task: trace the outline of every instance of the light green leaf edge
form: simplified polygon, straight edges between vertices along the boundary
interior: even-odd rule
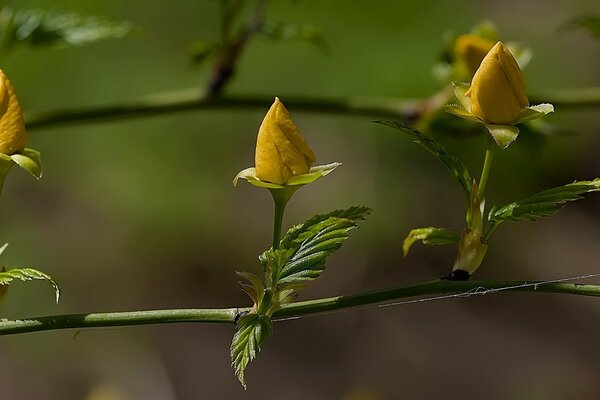
[[[244,388],[247,389],[245,378],[245,370],[249,362],[255,359],[263,344],[267,337],[271,335],[272,331],[272,322],[268,317],[255,314],[241,316],[236,325],[236,330],[230,348],[231,364],[235,371],[236,376]]]
[[[28,172],[34,177],[39,180],[42,176],[43,173],[41,159],[41,155],[39,151],[29,148],[25,148],[21,153],[17,153],[9,156],[12,161],[13,161],[23,169]]]
[[[590,181],[576,181],[572,183],[543,191],[525,199],[514,202],[499,208],[493,207],[488,214],[488,222],[483,237],[483,241],[487,242],[497,227],[502,223],[506,221],[528,221],[533,222],[541,218],[548,217],[554,215],[563,208],[566,203],[577,200],[582,199],[581,195],[586,193],[600,191],[600,177]]]
[[[239,179],[244,179],[249,183],[255,186],[270,189],[285,189],[286,187],[303,185],[311,183],[320,178],[329,174],[342,164],[337,162],[311,167],[308,173],[294,176],[284,185],[281,185],[263,181],[256,177],[255,167],[246,168],[238,173],[234,178],[232,182],[233,186],[236,187],[238,183]]]
[[[521,123],[526,122],[540,118],[550,113],[554,112],[554,105],[547,103],[541,104],[524,108],[521,111],[518,119],[516,123]]]
[[[402,122],[394,121],[374,121],[374,122],[396,129],[400,130],[409,135],[415,142],[419,144],[442,163],[463,189],[469,199],[473,181],[465,164],[456,157],[450,154],[443,145],[431,138],[425,135],[416,129],[409,126]]]
[[[48,275],[42,272],[35,269],[29,268],[18,268],[0,272],[0,285],[9,285],[16,279],[20,280],[24,282],[35,280],[42,280],[46,281],[51,284],[55,292],[56,303],[60,302],[59,301],[61,292],[59,287],[57,283]],[[6,247],[5,245],[1,250],[3,251]]]
[[[411,230],[402,245],[404,258],[408,255],[410,249],[415,242],[420,241],[424,244],[430,246],[445,245],[452,244],[456,245],[459,243],[460,237],[458,233],[444,228],[430,227],[425,228],[419,228]]]

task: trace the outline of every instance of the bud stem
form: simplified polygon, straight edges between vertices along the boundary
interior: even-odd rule
[[[489,176],[493,159],[493,152],[494,148],[492,143],[488,143],[488,146],[486,150],[484,162],[478,187],[478,197],[480,200],[484,198],[483,197]]]
[[[285,208],[288,202],[292,196],[299,186],[291,186],[283,189],[270,189],[275,204],[274,215],[273,238],[272,246],[274,250],[278,248],[280,243],[281,231],[283,219]]]

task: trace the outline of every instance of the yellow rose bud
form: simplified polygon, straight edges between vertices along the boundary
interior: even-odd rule
[[[12,85],[2,70],[0,70],[0,153],[10,155],[20,152],[24,149],[27,142],[27,133],[25,129],[24,119],[19,102],[17,98]]]
[[[524,78],[517,62],[510,51],[502,42],[498,42],[486,55],[473,78],[471,86],[466,95],[471,97],[471,113],[487,123],[503,125],[509,125],[517,122],[521,110],[529,105],[528,99],[525,88]]]
[[[458,37],[455,42],[454,47],[455,57],[463,63],[464,63],[469,72],[471,77],[475,74],[486,54],[493,48],[494,42],[488,39],[474,35],[466,34]]]
[[[275,101],[265,116],[259,129],[257,140],[255,156],[255,163],[256,177],[261,180],[281,185],[285,185],[290,178],[294,176],[307,173],[316,160],[315,156],[303,137],[279,98],[275,98]]]

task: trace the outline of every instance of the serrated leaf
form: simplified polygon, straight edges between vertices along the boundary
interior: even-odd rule
[[[412,245],[417,241],[421,241],[423,244],[431,246],[453,244],[458,244],[460,239],[459,233],[442,228],[428,227],[426,228],[419,228],[411,230],[403,243],[403,252],[406,257]]]
[[[25,282],[35,280],[42,280],[46,281],[51,284],[55,292],[56,302],[58,303],[60,296],[60,290],[56,282],[48,275],[42,272],[35,269],[29,268],[18,268],[0,272],[0,285],[4,285],[8,286],[16,279],[20,280]]]
[[[357,222],[363,219],[371,210],[365,207],[353,207],[345,210],[337,210],[328,214],[318,215],[308,220],[303,224],[290,229],[281,242],[281,247],[292,252],[281,268],[277,276],[277,284],[315,280],[325,268],[326,258],[341,247],[342,243],[348,238],[349,232],[357,227]]]
[[[230,351],[232,366],[238,379],[245,389],[246,388],[245,375],[245,370],[247,366],[256,356],[260,350],[262,345],[266,339],[272,332],[272,323],[268,317],[255,314],[243,316],[238,320],[235,333],[231,344]]]
[[[8,30],[4,45],[11,46],[18,44],[26,44],[34,47],[53,45],[82,45],[106,39],[120,38],[130,35],[133,31],[131,24],[124,22],[117,22],[94,16],[83,16],[76,13],[38,10],[27,10],[12,12],[8,11],[10,15],[4,22],[4,29]]]
[[[440,161],[457,181],[464,191],[467,196],[470,196],[470,192],[472,184],[472,179],[464,163],[454,156],[448,153],[444,146],[415,129],[402,122],[394,121],[374,121],[376,122],[402,131],[408,134],[415,142],[419,144]]]
[[[26,148],[20,153],[12,154],[10,157],[14,162],[37,179],[41,178],[43,170],[42,169],[41,157],[40,152],[30,148]]]
[[[600,177],[592,181],[576,181],[570,184],[547,190],[538,193],[528,198],[515,202],[509,204],[499,208],[493,208],[488,215],[488,223],[484,236],[484,241],[487,241],[498,225],[505,221],[535,221],[541,218],[551,216],[555,214],[568,202],[582,199],[581,195],[589,192],[600,191]]]

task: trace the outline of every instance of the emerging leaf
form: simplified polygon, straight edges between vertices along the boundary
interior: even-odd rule
[[[236,330],[231,345],[230,350],[232,366],[238,379],[245,389],[246,388],[245,377],[244,375],[246,366],[255,358],[265,340],[272,332],[272,323],[268,317],[254,314],[243,316],[238,320]]]
[[[93,16],[83,16],[73,13],[56,12],[56,11],[49,12],[41,10],[30,10],[13,12],[6,8],[2,11],[6,14],[0,29],[5,30],[4,46],[9,47],[19,44],[25,44],[36,47],[54,45],[69,45],[73,46],[86,44],[106,39],[121,38],[130,35],[133,31],[131,24],[124,22],[116,22]]]
[[[459,243],[460,237],[458,233],[442,228],[428,227],[426,228],[420,228],[411,230],[409,234],[403,242],[403,252],[405,257],[406,257],[411,247],[415,242],[420,240],[423,244],[432,246],[452,244],[456,245]]]
[[[16,279],[26,282],[26,281],[37,280],[42,280],[46,281],[51,284],[51,285],[55,291],[56,302],[58,303],[60,296],[60,290],[56,282],[48,275],[40,271],[30,268],[23,268],[19,269],[13,269],[6,271],[0,272],[0,285],[4,285],[8,286]]]
[[[448,153],[446,149],[441,144],[417,130],[409,126],[402,122],[394,121],[374,121],[376,122],[402,131],[410,136],[414,141],[422,146],[431,154],[438,159],[455,178],[463,189],[466,195],[469,197],[472,183],[472,179],[464,163],[454,156]]]
[[[576,181],[570,184],[547,190],[538,193],[528,198],[514,202],[499,208],[492,208],[488,216],[488,223],[483,237],[483,241],[487,241],[495,229],[504,221],[535,221],[541,218],[551,216],[555,214],[568,202],[582,199],[581,195],[589,192],[600,191],[600,177],[592,181]]]

